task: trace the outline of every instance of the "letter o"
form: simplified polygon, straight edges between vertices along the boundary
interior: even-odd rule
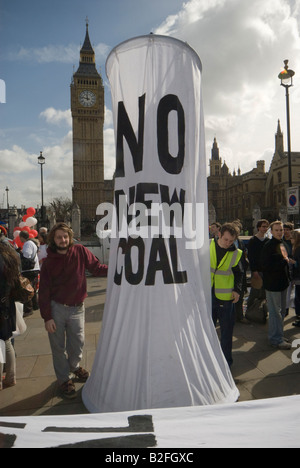
[[[169,94],[162,98],[159,103],[157,113],[157,140],[158,154],[161,166],[170,174],[179,174],[181,171],[184,163],[185,151],[185,119],[184,110],[181,103],[176,95]],[[169,152],[169,140],[168,121],[169,113],[173,110],[177,111],[178,125],[178,153],[176,157],[173,157]]]

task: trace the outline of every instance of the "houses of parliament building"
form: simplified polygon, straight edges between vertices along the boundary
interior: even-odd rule
[[[210,172],[208,178],[209,223],[216,221],[222,223],[240,219],[243,225],[244,230],[252,234],[255,224],[255,219],[264,218],[271,221],[278,219],[284,220],[287,215],[288,162],[288,154],[284,150],[283,134],[281,130],[280,121],[278,121],[277,131],[275,135],[275,151],[268,171],[266,171],[264,159],[257,161],[256,167],[243,175],[240,170],[231,174],[226,164],[220,157],[219,150],[216,138],[214,140],[209,162]],[[293,186],[298,186],[300,182],[300,152],[291,152],[291,164],[293,176]],[[294,218],[297,223],[299,215]]]

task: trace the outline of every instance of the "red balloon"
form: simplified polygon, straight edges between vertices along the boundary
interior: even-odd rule
[[[18,236],[14,239],[14,243],[18,248],[22,248],[23,244],[21,241],[20,237]]]
[[[31,230],[30,233],[30,235],[33,235],[33,239],[34,238],[38,236],[38,232],[35,230]]]
[[[24,223],[27,219],[28,218],[31,216],[27,214],[28,215],[24,215],[22,219],[22,220]]]
[[[32,207],[31,207],[27,209],[27,215],[29,215],[29,217],[33,216],[36,212],[36,210]]]
[[[28,231],[26,232],[30,233],[30,228],[28,226],[24,226],[22,229],[22,231]]]

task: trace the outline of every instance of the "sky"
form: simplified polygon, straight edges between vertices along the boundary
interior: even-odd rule
[[[0,207],[6,207],[7,186],[10,205],[34,207],[41,204],[40,169],[37,159],[41,150],[46,160],[44,171],[44,196],[46,205],[57,197],[71,197],[72,177],[72,125],[70,109],[70,85],[72,76],[79,66],[79,52],[85,36],[85,22],[88,17],[90,38],[96,54],[96,65],[104,80],[106,113],[104,135],[105,176],[111,179],[114,169],[115,151],[109,82],[105,74],[105,62],[110,51],[121,42],[137,36],[152,33],[172,36],[189,44],[199,54],[203,69],[202,87],[207,161],[211,155],[213,139],[217,139],[222,161],[226,163],[231,173],[240,168],[243,174],[255,167],[257,160],[265,160],[267,171],[272,160],[278,119],[280,120],[286,149],[287,143],[285,90],[281,87],[278,76],[284,65],[283,61],[288,58],[290,68],[295,71],[294,85],[290,90],[291,136],[292,151],[300,151],[300,0],[155,0],[0,0],[0,86],[0,194]],[[5,103],[2,90],[5,83]]]

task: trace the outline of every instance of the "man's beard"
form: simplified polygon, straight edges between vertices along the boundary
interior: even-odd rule
[[[68,250],[69,246],[63,247],[57,246],[56,244],[56,250],[62,251],[67,250]]]

